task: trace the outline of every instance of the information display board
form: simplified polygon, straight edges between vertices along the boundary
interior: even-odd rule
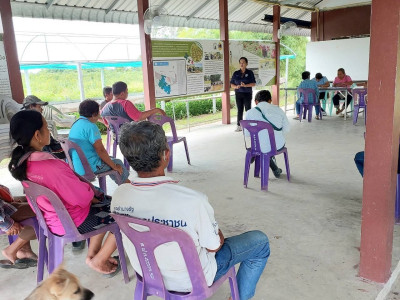
[[[3,34],[0,33],[0,94],[3,95],[12,96],[10,83],[8,70],[6,56],[4,48],[3,38]]]
[[[201,94],[215,92],[221,92],[224,88],[224,84],[230,84],[230,82],[224,83],[223,42],[218,40],[152,40],[152,51],[155,86],[155,94],[157,99]],[[275,79],[275,65],[276,55],[274,43],[261,41],[230,41],[229,61],[230,65],[228,71],[231,78],[234,71],[239,69],[239,59],[243,56],[249,60],[248,68],[254,72],[257,86],[266,86],[274,83]]]

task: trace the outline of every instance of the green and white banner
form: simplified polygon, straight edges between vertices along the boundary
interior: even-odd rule
[[[222,41],[216,40],[152,40],[152,50],[156,99],[172,97],[192,95],[223,91],[224,87],[224,81],[223,45]],[[243,56],[247,57],[249,62],[248,66],[254,73],[256,78],[257,86],[265,86],[275,82],[275,47],[272,42],[254,41],[230,41],[229,73],[231,77],[233,72],[239,68],[239,58]]]

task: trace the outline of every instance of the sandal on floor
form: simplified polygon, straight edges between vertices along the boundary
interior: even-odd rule
[[[37,260],[32,258],[23,258],[21,259],[17,259],[15,262],[15,264],[25,264],[29,267],[36,267],[37,265]]]
[[[299,120],[300,118],[301,117],[297,116],[292,119],[296,120]]]
[[[24,269],[28,268],[28,265],[23,263],[17,263],[17,262],[13,264],[11,261],[7,260],[0,260],[0,268],[7,269]]]
[[[112,257],[116,259],[118,264],[116,270],[114,272],[107,274],[103,274],[103,277],[107,278],[111,278],[115,276],[121,269],[120,263],[119,256],[114,256]]]

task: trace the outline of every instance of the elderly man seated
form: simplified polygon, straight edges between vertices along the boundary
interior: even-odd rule
[[[300,91],[300,89],[311,89],[315,90],[318,103],[319,103],[319,90],[316,81],[310,80],[310,72],[306,71],[302,73],[302,78],[303,80],[298,87],[297,92],[298,99],[296,102],[296,112],[297,116],[294,119],[298,120],[300,117],[300,106],[304,101],[304,96]],[[320,107],[319,105],[315,107],[316,114],[316,118],[318,121],[319,117],[319,111]]]
[[[114,194],[110,209],[116,213],[127,214],[135,217],[151,220],[178,220],[173,225],[186,232],[192,237],[197,249],[206,281],[210,286],[236,264],[240,263],[237,275],[238,286],[241,300],[248,299],[254,296],[257,283],[265,267],[270,253],[268,237],[261,231],[251,231],[225,239],[214,217],[214,212],[206,195],[180,185],[170,177],[166,177],[164,171],[169,162],[170,154],[165,134],[161,126],[147,121],[137,123],[128,123],[123,126],[120,139],[120,145],[121,151],[132,167],[138,173],[138,177],[130,184],[124,184],[118,187]],[[191,283],[183,259],[179,253],[179,246],[173,245],[161,245],[156,256],[167,290],[186,292],[191,290]],[[131,262],[136,272],[142,274],[134,247],[130,241],[125,239],[124,244]]]
[[[276,147],[278,151],[285,146],[285,139],[284,134],[290,131],[290,126],[286,115],[282,109],[278,106],[271,104],[272,100],[271,93],[266,90],[260,90],[255,96],[255,101],[256,107],[254,107],[246,113],[246,120],[254,120],[267,122],[273,126],[276,144]],[[271,149],[268,133],[265,129],[259,133],[260,146],[262,153],[268,153]],[[277,165],[274,155],[270,160],[270,167],[275,177],[279,178],[282,171]]]

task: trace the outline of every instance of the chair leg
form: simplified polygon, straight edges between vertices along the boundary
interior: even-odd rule
[[[129,172],[130,166],[127,160],[124,158],[124,165],[125,167]]]
[[[188,164],[190,165],[191,164],[190,161],[189,153],[187,143],[186,138],[183,139],[186,155]]]
[[[116,158],[117,146],[118,145],[117,140],[114,140],[113,147],[113,152],[112,157],[115,158]]]
[[[231,296],[232,300],[240,300],[238,289],[236,276],[235,271],[235,267],[232,267],[230,272],[231,274],[229,277],[230,288],[231,292]]]
[[[61,238],[58,238],[53,237],[49,238],[49,250],[48,267],[48,271],[50,275],[61,263],[62,263],[64,254],[64,244]]]
[[[366,126],[367,111],[367,106],[365,106],[364,109],[364,122]]]
[[[243,185],[247,188],[249,173],[251,157],[251,154],[249,150],[248,152],[247,150],[245,159],[244,176]]]
[[[43,280],[44,274],[44,265],[46,261],[46,263],[48,268],[48,254],[46,246],[46,242],[47,238],[44,234],[42,229],[40,227],[39,232],[39,238],[38,236],[39,244],[38,256],[37,269],[37,284],[38,284]]]
[[[301,122],[303,114],[303,110],[304,108],[302,104],[300,104],[299,119],[300,123]]]
[[[355,125],[357,123],[359,111],[359,106],[355,106],[354,108],[353,117],[353,125]]]
[[[308,105],[308,122],[311,122],[312,120],[312,115],[313,105]]]
[[[172,172],[173,168],[173,146],[172,142],[169,146],[170,150],[170,154],[169,163],[167,168],[168,172]]]
[[[101,176],[103,177],[98,177],[99,184],[100,188],[104,193],[105,194],[107,193],[106,180],[106,176]]]
[[[397,174],[397,182],[396,193],[395,210],[395,223],[399,224],[400,222],[400,174]]]
[[[254,172],[254,177],[258,178],[259,176],[260,178],[260,156],[256,156],[255,159],[254,165],[255,163]]]
[[[122,268],[125,283],[129,283],[130,280],[127,268],[126,260],[124,250],[121,233],[118,226],[118,228],[114,233],[115,239],[116,237],[116,242],[119,255],[119,257],[121,265],[121,270]]]
[[[260,163],[261,167],[261,190],[269,191],[268,190],[269,172],[269,164],[270,156],[268,155],[260,155],[261,161]]]
[[[285,164],[287,177],[287,180],[290,181],[290,170],[289,161],[288,154],[287,150],[283,152],[285,160]]]
[[[134,294],[134,300],[146,300],[147,298],[147,294],[145,290],[144,289],[144,285],[142,281],[138,280],[137,281]]]
[[[107,130],[107,142],[106,147],[107,153],[110,153],[111,137],[111,133],[109,127]]]

